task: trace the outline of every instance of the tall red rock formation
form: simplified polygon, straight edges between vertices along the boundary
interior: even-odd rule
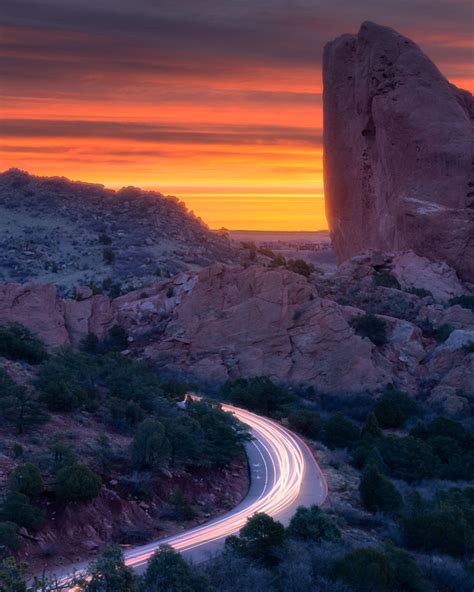
[[[337,258],[341,262],[366,249],[397,251],[412,249],[419,255],[449,263],[464,280],[474,281],[474,144],[473,140],[474,102],[472,95],[451,85],[416,44],[389,28],[365,22],[357,35],[344,35],[326,45],[324,52],[323,78],[324,84],[324,157],[326,208]]]

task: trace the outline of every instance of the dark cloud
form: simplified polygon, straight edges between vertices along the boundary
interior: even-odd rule
[[[321,130],[307,127],[301,128],[270,126],[247,126],[238,125],[213,126],[203,130],[175,126],[126,122],[61,120],[37,120],[7,119],[1,123],[0,132],[3,137],[28,138],[105,138],[135,142],[169,143],[180,144],[218,144],[241,145],[296,144],[302,146],[319,146],[321,142]]]

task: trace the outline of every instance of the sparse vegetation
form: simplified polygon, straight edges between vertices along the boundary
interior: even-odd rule
[[[401,285],[395,275],[385,270],[381,270],[383,271],[378,271],[374,273],[374,282],[376,286],[392,288],[399,290],[401,289]]]
[[[38,337],[34,336],[30,330],[18,323],[12,323],[0,327],[0,355],[13,360],[23,360],[32,364],[38,364],[47,358],[47,352],[44,343]]]
[[[361,336],[369,339],[377,346],[382,346],[387,343],[386,326],[385,321],[374,315],[370,314],[366,314],[354,318],[351,323],[352,326],[357,334]]]

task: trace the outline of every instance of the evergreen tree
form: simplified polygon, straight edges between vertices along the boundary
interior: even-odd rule
[[[103,550],[97,560],[90,565],[87,581],[83,590],[86,592],[135,592],[137,589],[136,580],[131,569],[125,566],[123,554],[120,548],[116,546],[107,546]]]
[[[361,437],[367,437],[376,439],[382,437],[383,433],[380,427],[375,413],[371,412],[367,415],[363,428],[361,432]]]
[[[151,469],[163,466],[167,463],[170,455],[170,445],[165,433],[165,428],[160,422],[151,418],[146,418],[139,426],[131,444],[131,455],[133,464],[138,470]]]
[[[381,474],[376,466],[372,464],[367,467],[362,476],[359,487],[362,502],[365,508],[372,512],[380,511],[385,512],[394,512],[399,511],[403,504],[403,500],[400,494],[396,488],[388,478]]]
[[[203,592],[210,591],[209,584],[205,578],[194,573],[190,566],[179,553],[175,551],[168,545],[161,545],[159,549],[150,559],[147,570],[143,579],[144,588],[144,592]]]
[[[27,464],[17,466],[12,472],[9,477],[9,486],[10,490],[24,494],[30,497],[37,497],[43,493],[44,487],[42,476],[37,466],[29,463]]]

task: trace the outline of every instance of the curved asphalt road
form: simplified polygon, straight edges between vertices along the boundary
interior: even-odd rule
[[[287,525],[298,506],[322,505],[327,495],[327,483],[311,451],[301,438],[272,420],[262,417],[250,412],[227,404],[222,404],[223,409],[234,414],[239,420],[248,426],[254,439],[245,445],[250,467],[250,488],[242,502],[232,510],[202,525],[193,528],[183,533],[174,535],[124,552],[126,564],[142,572],[149,558],[161,545],[166,543],[196,563],[208,559],[210,555],[222,548],[225,538],[232,534],[236,534],[251,516],[257,512],[264,512]],[[63,581],[74,572],[72,568],[61,573]],[[84,569],[85,565],[76,566],[76,572]]]

